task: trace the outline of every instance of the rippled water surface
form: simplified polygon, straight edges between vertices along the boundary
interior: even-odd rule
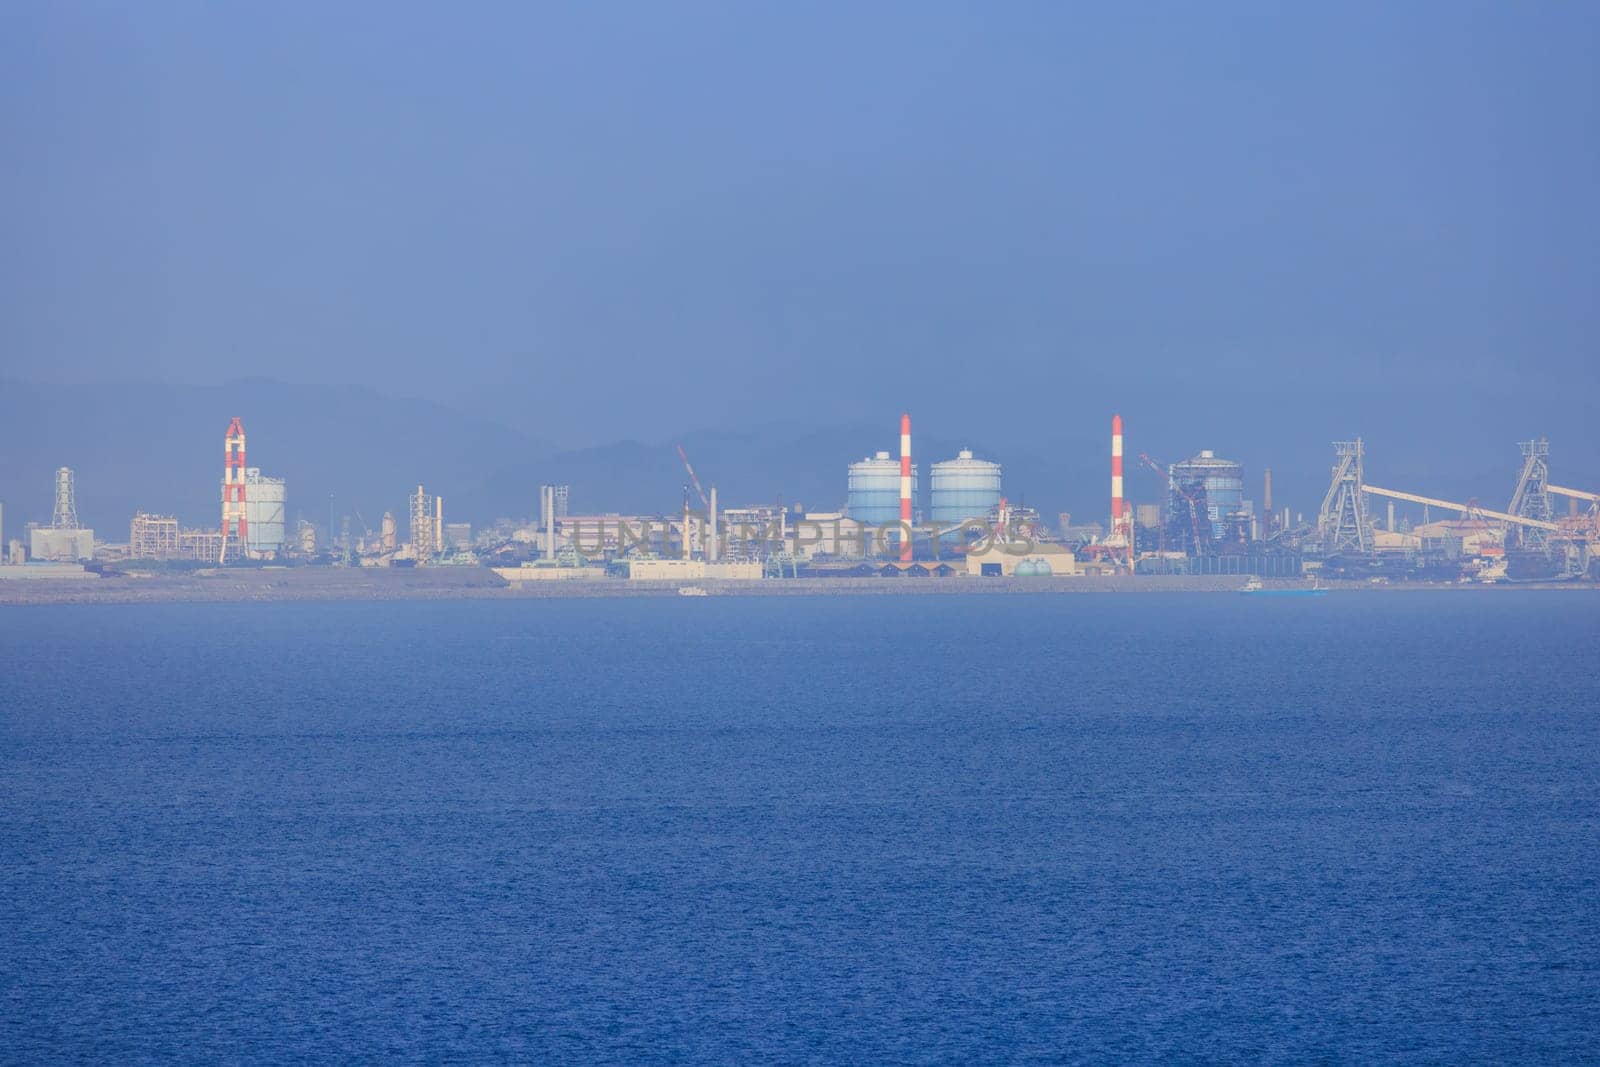
[[[920,597],[0,608],[0,1061],[289,1061],[310,1059],[943,1061],[1062,1059],[1572,1060],[1600,1057],[1600,595],[1498,591],[1352,594],[1300,600],[1223,595]]]

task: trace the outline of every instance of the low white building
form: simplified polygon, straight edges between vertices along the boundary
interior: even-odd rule
[[[759,562],[708,562],[700,560],[666,559],[627,559],[628,577],[634,580],[757,580],[763,578],[763,568]]]
[[[39,561],[62,562],[75,562],[93,559],[95,548],[94,533],[92,529],[35,527],[29,531],[29,554],[31,559]]]

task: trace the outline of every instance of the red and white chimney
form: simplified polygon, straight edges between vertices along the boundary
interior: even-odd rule
[[[911,527],[912,517],[912,470],[911,447],[911,423],[909,413],[903,413],[901,421],[900,519],[901,537],[899,558],[901,562],[911,562],[913,548]]]
[[[228,544],[230,535],[237,539],[236,555],[241,555],[248,551],[248,523],[246,505],[245,470],[246,466],[245,437],[240,418],[234,417],[231,421],[225,437],[225,467],[224,471],[221,527],[222,543],[218,564],[225,563],[229,555]]]
[[[1111,527],[1108,542],[1114,547],[1122,550],[1130,574],[1133,568],[1134,537],[1131,510],[1124,498],[1123,473],[1124,442],[1121,414],[1114,414],[1112,422],[1111,477]]]
[[[1120,530],[1124,510],[1123,463],[1123,427],[1120,414],[1114,414],[1112,422],[1111,461],[1111,525],[1113,533]]]

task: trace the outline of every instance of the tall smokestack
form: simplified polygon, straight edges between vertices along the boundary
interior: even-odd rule
[[[716,562],[718,558],[719,546],[718,513],[718,503],[717,488],[714,484],[710,489],[709,498],[709,538],[707,556],[709,561]]]
[[[1278,517],[1272,511],[1272,467],[1267,467],[1261,474],[1261,537],[1272,537],[1272,528],[1278,525]]]
[[[1123,426],[1120,414],[1114,414],[1112,422],[1111,483],[1111,513],[1113,529],[1120,527],[1124,511],[1123,486]]]
[[[222,509],[222,535],[218,563],[225,563],[228,557],[228,543],[231,534],[237,541],[237,554],[247,551],[248,524],[246,502],[245,469],[246,465],[245,436],[240,418],[233,417],[225,436],[225,464]]]
[[[1126,556],[1131,573],[1133,548],[1132,539],[1131,516],[1124,500],[1123,469],[1123,424],[1120,414],[1114,414],[1112,424],[1111,480],[1112,538],[1115,544],[1119,534]]]
[[[553,560],[555,543],[555,508],[554,501],[555,491],[553,485],[546,485],[541,487],[541,491],[543,498],[541,502],[546,521],[544,556],[547,561]]]
[[[903,413],[901,421],[900,521],[901,529],[901,538],[899,558],[903,562],[911,562],[913,546],[911,532],[912,506],[911,422],[909,413]]]

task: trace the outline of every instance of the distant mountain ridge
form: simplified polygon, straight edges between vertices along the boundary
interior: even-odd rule
[[[9,537],[26,522],[50,520],[53,469],[65,465],[77,470],[79,518],[107,540],[122,540],[135,510],[177,514],[186,525],[213,527],[217,522],[223,434],[233,414],[245,421],[249,464],[288,481],[288,516],[326,525],[332,493],[334,515],[375,530],[385,509],[404,522],[405,495],[419,483],[444,496],[447,518],[475,523],[534,515],[540,482],[569,483],[574,513],[671,512],[681,507],[687,478],[674,447],[681,442],[701,479],[726,505],[782,501],[821,511],[844,505],[846,464],[879,450],[898,451],[898,411],[887,411],[881,423],[788,423],[747,430],[699,430],[656,443],[630,440],[566,451],[541,437],[533,417],[545,399],[529,394],[527,425],[510,425],[431,401],[391,396],[369,386],[296,385],[254,378],[212,387],[138,382],[50,385],[0,379],[0,492]],[[1247,497],[1258,500],[1262,467],[1273,466],[1276,502],[1313,514],[1326,484],[1332,441],[1375,428],[1369,435],[1370,476],[1376,484],[1501,507],[1512,490],[1517,460],[1515,441],[1550,427],[1554,480],[1588,489],[1600,484],[1600,451],[1594,440],[1557,434],[1580,422],[1582,394],[1544,398],[1493,397],[1445,388],[1424,400],[1408,395],[1327,390],[1303,406],[1265,405],[1245,389],[1174,389],[1157,386],[1135,388],[1123,413],[1128,422],[1127,498],[1158,501],[1165,486],[1135,458],[1145,450],[1164,463],[1209,448],[1246,464]],[[964,448],[1003,464],[1006,495],[1053,518],[1068,509],[1081,521],[1101,521],[1108,509],[1109,413],[1100,389],[1061,398],[1059,418],[1046,424],[1010,423],[960,438],[926,418],[914,424],[914,448],[920,476],[919,507],[927,507],[928,467]],[[1408,411],[1420,402],[1461,411],[1460,435],[1407,438]]]

